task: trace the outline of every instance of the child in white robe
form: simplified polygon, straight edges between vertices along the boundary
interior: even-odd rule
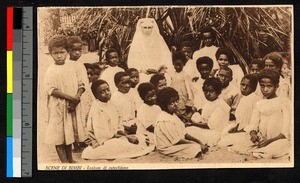
[[[257,85],[258,82],[256,76],[252,74],[249,74],[244,76],[241,82],[240,87],[241,92],[242,96],[235,112],[235,123],[233,123],[223,130],[222,139],[217,143],[221,146],[227,146],[235,144],[240,143],[240,139],[245,138],[243,137],[248,135],[245,133],[244,129],[250,122],[252,114],[253,109],[256,104],[256,102],[261,99],[260,98],[255,92]]]
[[[156,126],[154,132],[158,151],[163,154],[173,157],[193,158],[198,157],[207,152],[207,146],[203,145],[203,143],[199,140],[186,133],[184,123],[177,117],[176,113],[177,109],[177,105],[179,98],[178,92],[174,89],[170,87],[166,87],[159,91],[157,95],[157,102],[162,110],[160,114],[157,119]]]
[[[131,84],[131,88],[129,92],[132,96],[134,100],[136,107],[137,110],[143,102],[143,100],[141,99],[137,90],[139,82],[139,73],[137,69],[133,68],[130,68],[126,70],[126,72],[130,77]]]
[[[172,59],[175,71],[169,73],[172,79],[171,86],[172,87],[177,91],[179,95],[178,112],[179,115],[186,116],[191,112],[193,105],[193,96],[191,83],[191,79],[189,76],[183,69],[186,63],[186,56],[181,52],[177,52],[173,55]]]
[[[138,108],[137,113],[137,117],[139,120],[141,124],[142,130],[141,128],[142,133],[146,134],[149,138],[150,143],[155,144],[154,139],[154,132],[156,120],[161,111],[160,107],[156,105],[156,94],[154,86],[150,83],[149,82],[145,83],[141,83],[138,88],[139,95],[142,100],[143,100],[143,104]]]
[[[204,95],[204,93],[202,89],[205,79],[209,78],[212,70],[213,65],[213,61],[211,58],[204,56],[206,57],[202,57],[198,58],[197,63],[196,61],[197,70],[200,74],[201,77],[196,81],[192,83],[193,87],[194,103],[194,107],[195,107],[197,111],[201,109],[207,100],[206,99]]]
[[[153,150],[154,146],[145,147],[140,145],[137,137],[133,135],[128,135],[124,132],[124,128],[120,120],[120,116],[114,106],[109,101],[111,96],[109,87],[106,81],[102,80],[96,80],[92,85],[92,90],[94,95],[96,99],[93,103],[89,114],[87,126],[91,143],[82,153],[82,159],[111,159],[128,158],[132,158],[141,156],[145,155]]]
[[[216,78],[207,78],[203,85],[203,91],[207,101],[204,105],[201,112],[201,118],[196,121],[191,122],[186,124],[187,126],[186,131],[190,134],[199,139],[205,144],[211,147],[217,145],[218,141],[220,140],[222,131],[229,125],[229,118],[230,108],[226,102],[221,98],[219,96],[222,90],[220,81]],[[195,112],[194,115],[198,115]]]
[[[200,75],[197,70],[196,65],[196,60],[193,60],[192,57],[192,48],[191,43],[187,41],[183,41],[180,45],[179,50],[180,52],[184,53],[185,56],[187,61],[183,69],[189,76],[192,80],[192,81],[196,81],[200,76]]]
[[[120,62],[120,57],[119,53],[116,49],[112,48],[109,48],[106,52],[105,54],[107,62],[109,66],[110,67],[106,68],[100,76],[99,79],[103,79],[103,80],[107,81],[110,87],[112,95],[118,90],[116,86],[115,87],[114,78],[115,74],[118,72],[124,71],[122,68],[118,67],[118,65]]]
[[[208,27],[204,27],[201,31],[201,34],[204,45],[202,48],[194,52],[193,57],[193,61],[194,59],[195,63],[198,58],[206,56],[212,59],[213,61],[213,70],[215,70],[219,69],[218,63],[216,58],[215,55],[218,49],[214,44],[216,38],[215,31],[210,26],[206,26]]]
[[[279,74],[276,70],[272,69],[264,69],[259,76],[259,82],[264,99],[258,101],[254,107],[251,119],[250,124],[243,129],[249,134],[248,138],[245,138],[243,142],[230,147],[230,150],[242,154],[250,154],[258,158],[276,158],[290,153],[291,149],[290,135],[291,127],[291,103],[289,99],[284,97],[277,97],[276,91],[279,85]]]
[[[85,92],[84,84],[81,79],[80,71],[71,61],[66,59],[68,55],[67,48],[67,36],[55,36],[50,39],[49,44],[49,52],[54,61],[53,65],[50,65],[45,74],[44,85],[45,83],[45,90],[48,96],[47,101],[48,113],[47,128],[45,134],[45,143],[55,145],[57,153],[61,162],[64,163],[74,163],[72,156],[72,145],[75,141],[82,142],[85,140],[84,125],[82,113],[82,107],[80,102],[81,96]]]

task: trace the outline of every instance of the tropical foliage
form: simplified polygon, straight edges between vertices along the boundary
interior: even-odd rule
[[[131,41],[135,31],[135,25],[139,18],[148,17],[155,17],[161,33],[169,47],[174,46],[178,46],[182,41],[187,40],[191,42],[194,50],[199,49],[202,44],[200,34],[203,27],[209,25],[213,27],[217,36],[216,45],[228,47],[234,54],[235,58],[235,62],[247,69],[247,64],[251,59],[263,57],[265,53],[264,50],[273,51],[290,52],[291,23],[292,21],[291,12],[291,8],[287,7],[218,7],[214,6],[210,7],[204,7],[125,7],[113,8],[71,8],[49,9],[50,19],[52,32],[47,35],[49,37],[57,33],[63,33],[67,34],[72,32],[86,40],[95,39],[97,43],[96,46],[101,56],[107,47],[116,47],[122,54],[124,62],[126,61]],[[71,27],[62,27],[61,16],[75,16]]]

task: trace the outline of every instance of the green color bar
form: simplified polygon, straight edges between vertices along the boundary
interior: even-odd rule
[[[7,108],[6,112],[7,122],[7,137],[12,137],[12,136],[13,132],[12,134],[13,129],[12,129],[13,113],[13,100],[12,93],[7,93]]]

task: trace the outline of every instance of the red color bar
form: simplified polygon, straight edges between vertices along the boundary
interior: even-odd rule
[[[7,51],[11,50],[10,51],[13,49],[13,7],[7,7]]]

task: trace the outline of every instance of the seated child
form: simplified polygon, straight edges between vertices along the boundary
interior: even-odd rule
[[[202,109],[203,106],[206,101],[206,99],[203,92],[202,87],[205,80],[205,79],[209,78],[213,67],[213,61],[211,58],[205,56],[205,57],[199,57],[196,63],[197,69],[200,74],[201,77],[196,81],[192,83],[193,85],[194,104],[194,106],[197,110]]]
[[[126,70],[126,73],[130,76],[131,86],[130,93],[134,99],[136,107],[137,110],[143,102],[138,93],[137,88],[139,87],[137,87],[139,83],[139,73],[137,69],[133,68],[130,68]]]
[[[142,127],[141,131],[144,131],[147,135],[148,133],[149,140],[154,143],[154,139],[153,134],[154,131],[156,119],[159,114],[161,111],[160,107],[156,105],[156,94],[154,86],[150,83],[149,82],[145,83],[141,83],[138,88],[139,95],[141,99],[142,99],[144,103],[138,108],[137,113],[137,118],[138,118],[140,122]]]
[[[264,96],[264,99],[260,100],[256,103],[254,107],[249,125],[243,129],[249,134],[248,138],[245,138],[243,142],[230,147],[232,151],[242,154],[250,154],[256,157],[261,158],[277,158],[290,153],[290,139],[291,113],[291,102],[288,98],[284,97],[277,97],[276,90],[278,89],[280,77],[279,73],[273,69],[265,69],[260,72],[259,78],[259,82],[261,90]]]
[[[230,107],[225,103],[223,99],[219,97],[221,93],[222,88],[221,83],[218,78],[207,78],[204,82],[202,89],[207,100],[202,109],[201,118],[197,121],[195,121],[190,123],[186,123],[187,126],[186,131],[190,134],[201,140],[205,144],[211,146],[215,146],[221,138],[221,134],[225,127],[229,126],[229,119]],[[197,113],[193,114],[196,115]]]
[[[170,72],[170,75],[172,79],[171,86],[172,87],[177,91],[179,95],[178,110],[178,114],[181,115],[186,116],[191,112],[193,105],[193,95],[191,87],[191,79],[183,69],[186,63],[186,59],[185,55],[181,52],[176,52],[172,57],[173,64],[175,71],[176,72]]]
[[[45,134],[45,143],[55,145],[57,153],[61,162],[64,163],[74,163],[72,156],[72,144],[75,142],[82,142],[85,140],[84,123],[82,113],[82,106],[80,102],[81,96],[85,91],[84,84],[80,76],[80,72],[76,66],[70,61],[67,60],[68,53],[67,50],[67,36],[55,36],[50,39],[48,47],[49,48],[49,52],[54,61],[54,63],[49,66],[45,74],[44,82],[45,86],[44,87],[47,94],[47,101],[48,113],[47,128]]]
[[[232,53],[227,49],[225,48],[219,48],[217,52],[216,53],[216,58],[218,62],[219,66],[219,70],[223,69],[227,67],[229,67],[232,71],[232,83],[235,87],[239,87],[241,80],[244,75],[244,74],[240,66],[238,65],[229,65],[234,61]]]
[[[222,139],[217,143],[221,146],[227,146],[239,143],[239,140],[243,138],[243,136],[247,135],[244,130],[244,129],[250,122],[252,114],[253,109],[256,104],[257,101],[261,98],[255,93],[258,81],[257,80],[256,76],[252,74],[248,74],[243,77],[243,78],[240,85],[240,88],[242,96],[238,105],[235,112],[235,119],[236,117],[235,123],[232,124],[228,126],[228,128],[224,131]],[[240,132],[244,132],[245,133],[240,133]],[[226,134],[229,133],[231,134]]]
[[[116,49],[112,48],[109,48],[106,52],[105,54],[107,62],[109,66],[109,67],[104,70],[100,77],[100,79],[102,79],[108,82],[108,83],[110,87],[112,95],[113,94],[118,90],[115,85],[114,82],[114,77],[117,72],[125,71],[122,68],[118,67],[118,65],[120,62],[119,57],[120,57],[119,53]]]
[[[115,108],[110,102],[111,95],[110,91],[109,86],[106,81],[102,80],[96,80],[92,85],[92,91],[96,99],[93,103],[89,114],[87,126],[88,131],[91,142],[90,146],[83,150],[81,158],[86,159],[108,159],[127,158],[131,158],[145,155],[153,150],[154,148],[153,146],[145,147],[139,146],[139,142],[137,137],[133,135],[128,135],[124,132],[124,128],[121,123],[118,112]]]
[[[179,98],[178,92],[174,89],[170,87],[167,87],[160,90],[157,95],[157,102],[160,107],[162,111],[157,118],[156,126],[154,130],[155,137],[158,151],[163,154],[173,157],[193,158],[198,157],[207,152],[207,146],[203,145],[203,143],[197,139],[185,132],[185,127],[183,122],[178,118],[176,114],[177,110],[177,105]]]
[[[263,60],[264,60],[264,68],[267,68],[276,70],[279,72],[280,76],[279,88],[277,90],[277,95],[279,96],[288,97],[290,100],[291,98],[291,94],[290,83],[286,82],[286,81],[282,76],[282,67],[283,63],[282,58],[280,54],[276,52],[273,52],[266,55]]]
[[[150,80],[150,84],[151,82],[154,86],[156,91],[157,92],[162,89],[166,87],[167,87],[167,82],[165,77],[164,74],[156,74],[152,76]]]
[[[221,69],[220,69],[217,75],[218,78],[221,82],[222,92],[220,96],[226,103],[230,106],[232,114],[234,114],[234,112],[237,106],[241,96],[237,87],[235,87],[232,83],[231,85],[232,77],[232,71],[230,68],[226,67]]]

